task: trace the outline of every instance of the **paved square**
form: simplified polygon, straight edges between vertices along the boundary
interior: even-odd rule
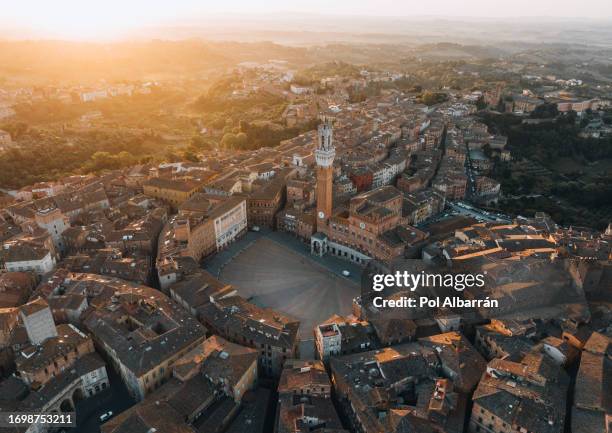
[[[306,340],[313,339],[313,326],[335,314],[345,315],[351,312],[352,299],[359,295],[359,286],[353,282],[338,276],[306,257],[297,253],[274,241],[263,237],[258,239],[233,258],[221,271],[220,279],[237,287],[240,295],[248,299],[258,306],[269,307],[294,317],[300,321],[300,338]]]

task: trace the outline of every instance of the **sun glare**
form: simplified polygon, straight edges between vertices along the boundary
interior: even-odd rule
[[[485,17],[542,16],[567,16],[567,11],[571,9],[572,0],[540,0],[535,3],[531,0],[515,0],[511,2],[492,2],[485,0],[433,0],[426,2],[387,0],[368,1],[340,0],[296,0],[289,2],[278,0],[225,0],[221,2],[209,0],[105,0],[55,0],[21,0],[1,7],[0,26],[15,28],[25,28],[38,37],[51,37],[65,39],[115,39],[148,26],[175,24],[181,22],[194,22],[205,20],[208,14],[262,15],[268,18],[273,14],[288,12],[302,14],[360,15],[365,17],[382,16],[460,16]],[[584,8],[579,12],[585,16],[600,17],[611,11],[607,0],[590,0],[592,7]]]
[[[29,11],[22,7],[15,7],[12,12],[16,15],[14,22],[27,22],[31,30],[36,34],[64,39],[110,39],[120,37],[130,30],[158,22],[173,17],[174,10],[168,2],[150,1],[152,2],[111,0],[105,2],[79,1],[31,2],[31,10]]]

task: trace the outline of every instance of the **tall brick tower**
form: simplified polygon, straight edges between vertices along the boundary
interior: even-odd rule
[[[316,188],[317,210],[316,221],[317,231],[324,226],[331,215],[332,209],[333,162],[335,155],[335,149],[333,145],[333,127],[330,119],[324,119],[318,128],[318,146],[315,152],[315,156],[317,167],[317,183]]]

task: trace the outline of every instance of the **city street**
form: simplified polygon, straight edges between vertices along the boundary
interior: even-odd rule
[[[108,411],[112,411],[114,416],[124,411],[136,403],[129,394],[127,389],[119,377],[110,366],[107,365],[107,369],[110,383],[110,388],[102,392],[91,398],[76,402],[77,426],[69,431],[69,433],[96,433],[100,431],[100,424],[99,417],[104,413]]]
[[[447,206],[455,212],[462,215],[468,216],[487,222],[501,222],[508,223],[512,221],[505,216],[500,216],[490,213],[485,213],[485,211],[471,207],[460,206],[456,203],[452,202],[447,202]]]

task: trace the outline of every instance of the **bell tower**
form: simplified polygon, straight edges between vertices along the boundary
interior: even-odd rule
[[[316,193],[317,207],[316,221],[317,231],[326,224],[325,223],[331,215],[332,209],[333,162],[335,157],[335,149],[333,145],[333,127],[330,119],[324,118],[322,123],[318,126],[318,145],[315,151],[316,169],[317,178]]]

